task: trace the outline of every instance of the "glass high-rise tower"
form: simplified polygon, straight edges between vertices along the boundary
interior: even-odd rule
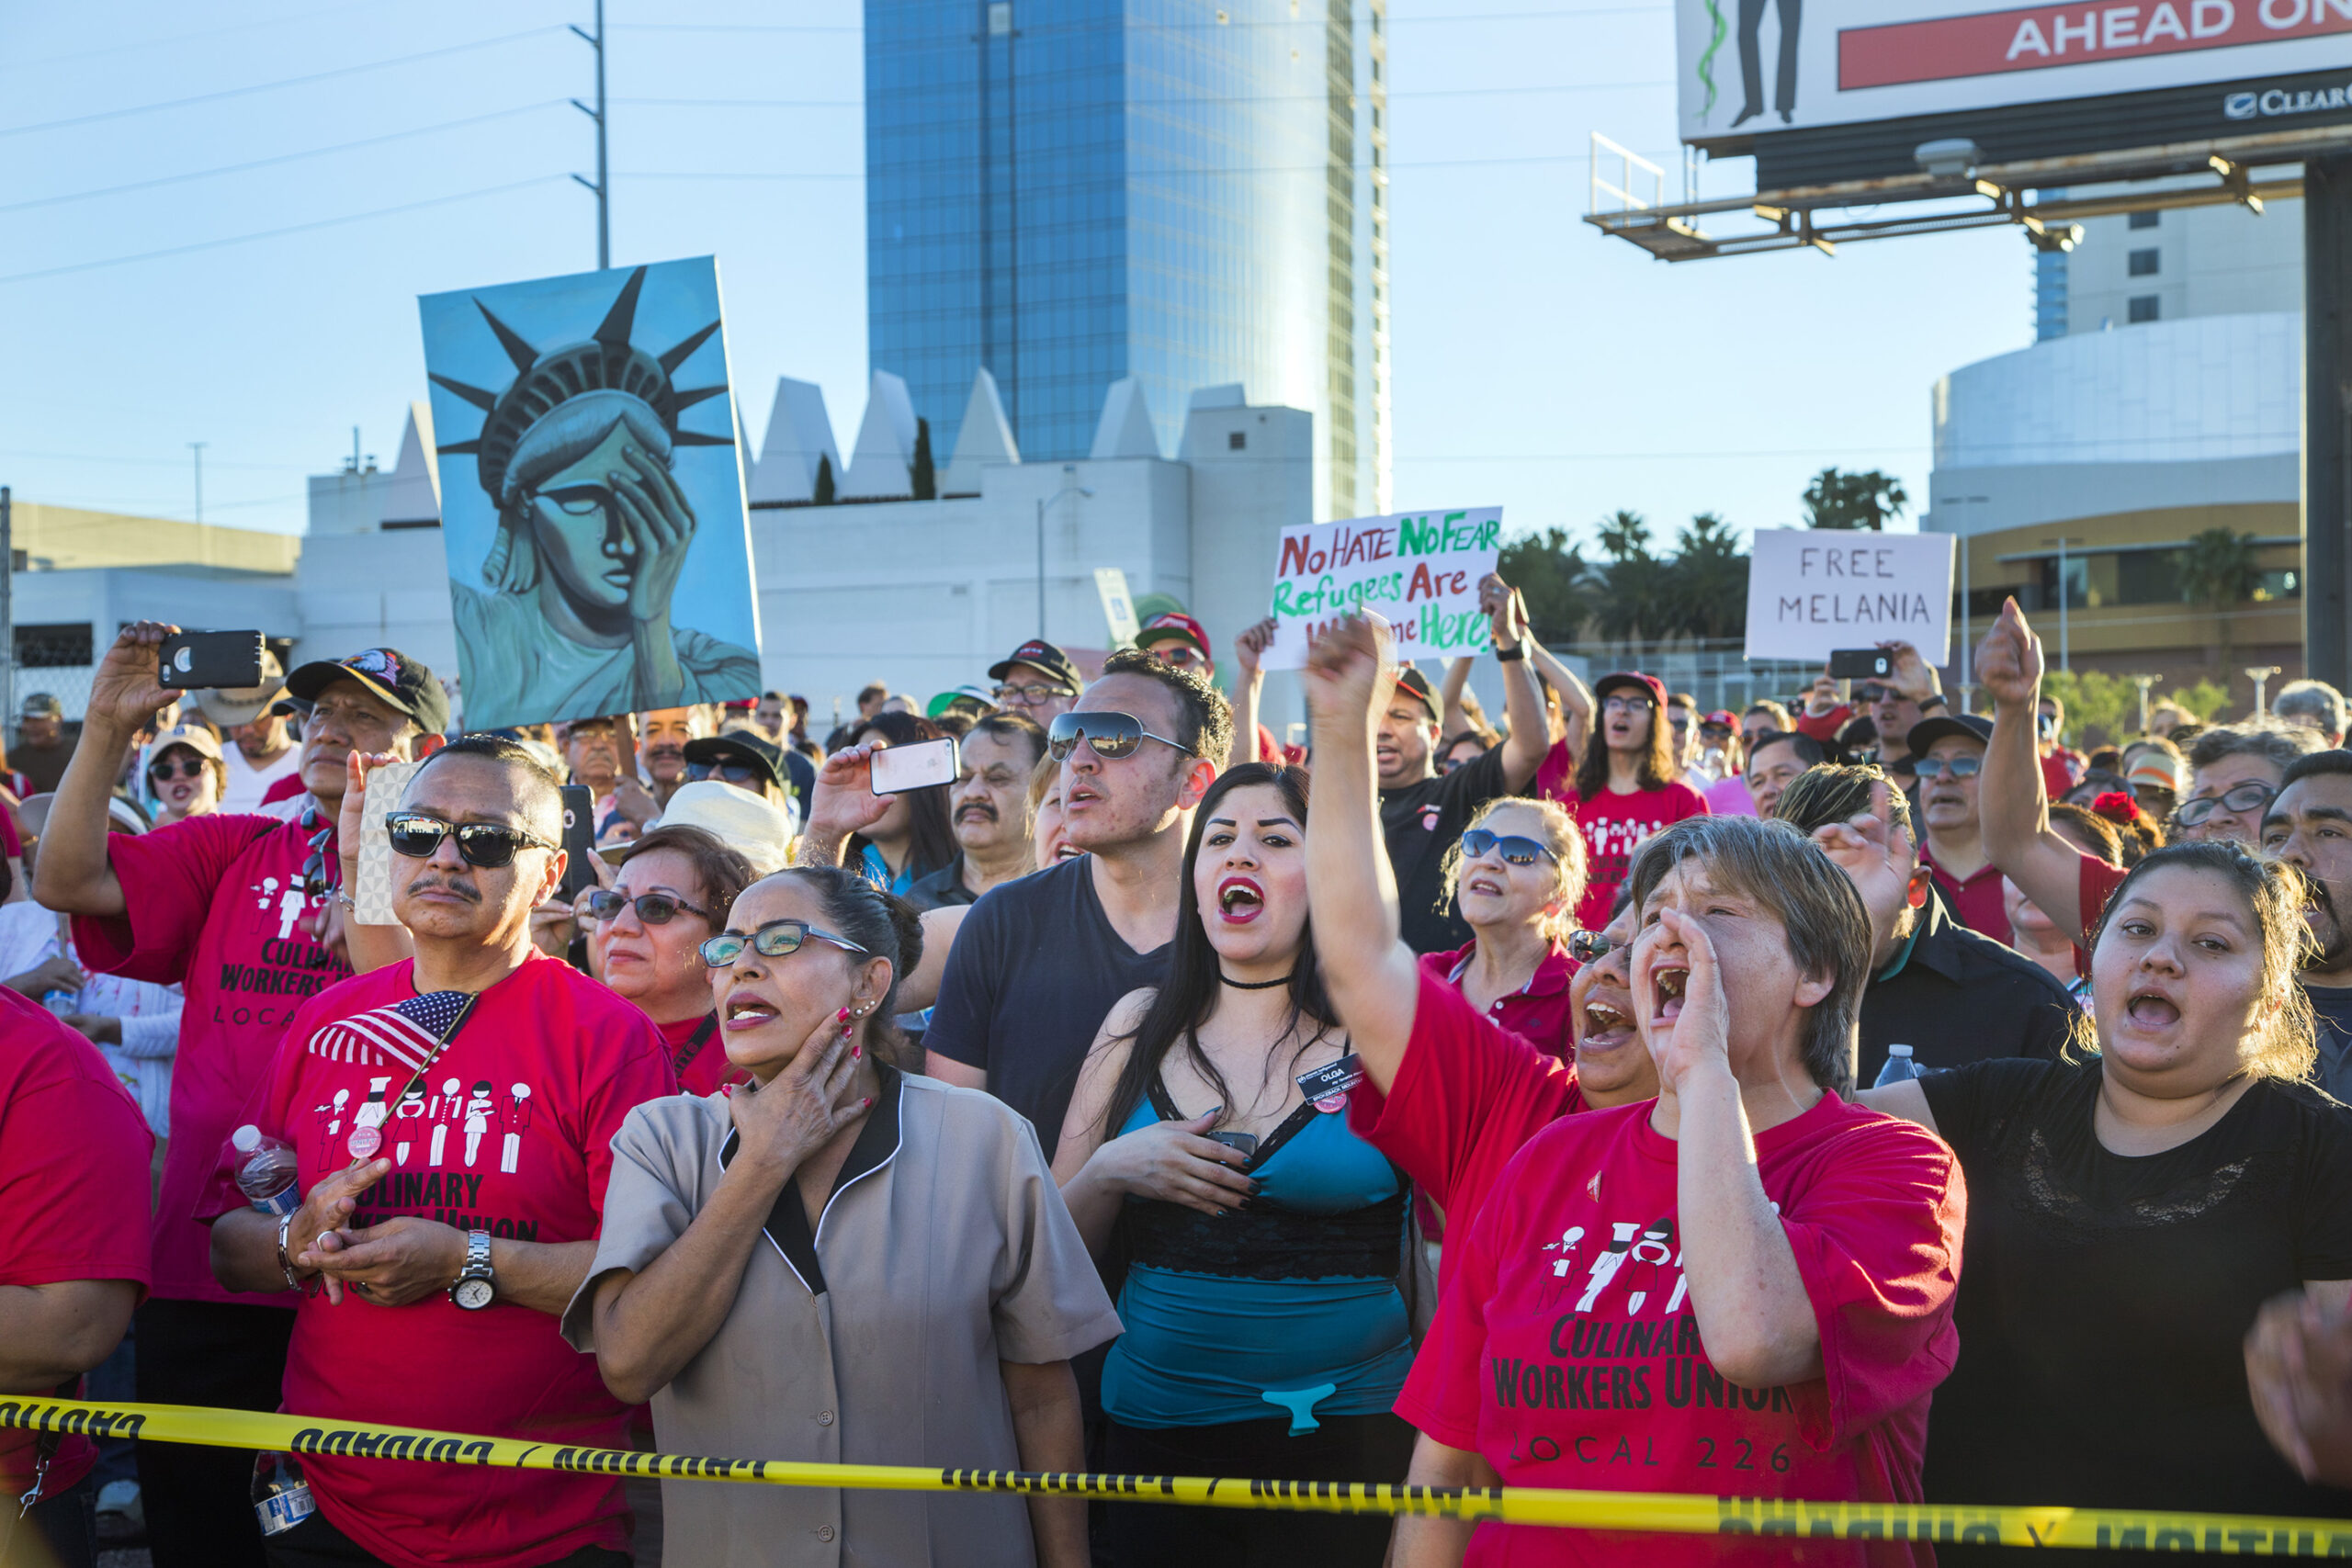
[[[1173,451],[1193,390],[1238,381],[1252,402],[1305,408],[1316,415],[1317,515],[1346,516],[1388,510],[1389,434],[1385,0],[865,0],[869,337],[873,367],[904,377],[944,464],[978,368],[993,373],[1024,461],[1085,457],[1109,385],[1130,374],[1140,379],[1164,451]]]

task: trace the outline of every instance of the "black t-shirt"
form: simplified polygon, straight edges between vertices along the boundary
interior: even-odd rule
[[[2092,1122],[2103,1070],[2097,1056],[2078,1062],[1993,1059],[1921,1078],[1939,1133],[1959,1156],[1969,1193],[1956,1320],[1962,1348],[1956,1368],[1933,1396],[1924,1477],[1929,1501],[2006,1504],[2055,1502],[2095,1506],[2333,1517],[2352,1513],[2352,1493],[2306,1485],[2262,1437],[2250,1403],[2241,1344],[2263,1303],[2306,1281],[2352,1279],[2352,1111],[2303,1085],[2257,1081],[2215,1125],[2180,1147],[2149,1156],[2118,1156],[2099,1144]]]
[[[976,898],[966,885],[963,877],[964,857],[960,851],[947,865],[916,880],[909,887],[905,899],[920,913],[942,908],[974,904]]]
[[[2314,1073],[2315,1081],[2334,1098],[2352,1105],[2352,989],[2304,986],[2304,990],[2313,1009],[2317,1024],[2318,1058]]]
[[[1947,1068],[2002,1055],[2054,1058],[2070,1038],[2079,1010],[2064,986],[2045,969],[2011,948],[1958,923],[1937,891],[1931,891],[1911,941],[1864,990],[1860,1015],[1858,1087],[1871,1087],[1885,1062],[1890,1043],[1910,1043],[1921,1069]]]
[[[1081,856],[990,890],[975,903],[956,934],[924,1044],[926,1051],[987,1072],[989,1091],[1030,1119],[1049,1158],[1057,1145],[1080,1068],[1104,1020],[1118,998],[1137,988],[1161,983],[1171,943],[1139,955],[1114,931],[1093,889],[1091,857]]]
[[[1402,940],[1417,953],[1456,950],[1469,942],[1473,933],[1456,911],[1439,908],[1442,897],[1442,863],[1470,820],[1487,801],[1509,793],[1500,747],[1492,748],[1450,773],[1442,773],[1400,789],[1381,791],[1379,799],[1384,836],[1399,894]]]

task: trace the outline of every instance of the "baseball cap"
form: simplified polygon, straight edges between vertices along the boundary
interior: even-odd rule
[[[932,698],[925,710],[925,716],[935,720],[960,707],[979,717],[994,710],[997,705],[993,694],[975,684],[968,683],[948,692],[940,693]]]
[[[277,700],[284,683],[284,670],[275,653],[265,647],[261,658],[262,682],[253,687],[232,689],[216,688],[201,689],[189,694],[209,720],[224,728],[254,723]]]
[[[62,703],[54,694],[43,692],[30,693],[24,698],[20,706],[20,716],[24,718],[62,718],[64,714]]]
[[[1739,720],[1727,710],[1714,710],[1703,715],[1701,721],[1702,728],[1719,728],[1726,729],[1736,729],[1739,726]]]
[[[991,680],[1003,681],[1016,666],[1026,666],[1075,691],[1082,686],[1083,682],[1075,665],[1066,653],[1057,646],[1042,639],[1031,639],[1020,645],[1004,660],[989,667],[988,673]]]
[[[758,874],[765,876],[788,864],[793,826],[793,816],[775,803],[718,780],[686,782],[673,793],[662,817],[649,827],[690,827],[705,830],[743,855]],[[636,851],[636,840],[598,848],[595,853],[609,864],[620,865]]]
[[[285,692],[293,699],[312,704],[330,684],[341,679],[356,679],[377,697],[410,717],[427,732],[438,733],[447,730],[450,716],[447,695],[440,681],[422,663],[391,649],[379,647],[336,660],[313,660],[297,668],[285,681]]]
[[[1912,727],[1905,736],[1905,748],[1913,756],[1922,756],[1939,740],[1955,736],[1963,737],[1989,745],[1993,728],[1991,720],[1973,715],[1938,715]]]
[[[1640,690],[1650,697],[1654,706],[1662,711],[1667,704],[1667,693],[1662,682],[1656,677],[1637,671],[1619,671],[1603,676],[1594,684],[1593,693],[1596,703],[1604,699],[1611,691],[1631,688]]]
[[[1140,649],[1148,649],[1163,642],[1177,641],[1190,642],[1205,658],[1213,659],[1213,650],[1204,629],[1197,619],[1181,611],[1168,611],[1153,616],[1143,624],[1136,637],[1134,644]]]
[[[1442,717],[1442,710],[1426,677],[1417,667],[1408,664],[1400,669],[1397,681],[1397,689],[1409,693],[1426,707],[1433,721]]]
[[[223,753],[219,740],[209,728],[201,725],[182,724],[160,732],[143,750],[141,761],[141,770],[142,773],[163,751],[174,745],[187,746],[202,756],[216,761],[223,761]]]
[[[2163,788],[2179,794],[2185,789],[2182,761],[2163,751],[2151,749],[2143,752],[2133,763],[2127,776],[2127,783],[2132,786]]]
[[[734,730],[717,737],[700,738],[688,741],[684,748],[684,761],[689,764],[720,764],[731,762],[757,769],[781,791],[789,794],[789,781],[780,749],[755,731]]]

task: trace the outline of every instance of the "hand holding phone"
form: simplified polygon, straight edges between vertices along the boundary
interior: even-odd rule
[[[959,772],[958,743],[953,736],[936,740],[876,750],[870,758],[871,793],[877,796],[954,784]]]
[[[1894,656],[1880,648],[1832,650],[1828,661],[1826,673],[1834,679],[1848,680],[1853,679],[1882,680],[1892,674]]]
[[[246,689],[260,685],[265,638],[262,631],[181,632],[165,637],[160,645],[158,684],[172,690]]]

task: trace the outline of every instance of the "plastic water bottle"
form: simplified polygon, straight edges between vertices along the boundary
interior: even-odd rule
[[[232,1134],[231,1144],[237,1156],[236,1181],[254,1209],[277,1217],[290,1213],[300,1206],[297,1159],[291,1147],[280,1140],[263,1134],[255,1125],[244,1123]]]
[[[1920,1078],[1921,1071],[1914,1058],[1914,1048],[1910,1044],[1894,1043],[1888,1046],[1888,1058],[1874,1081],[1874,1088],[1885,1087],[1894,1083]]]
[[[262,1534],[270,1537],[294,1528],[316,1511],[314,1498],[298,1460],[292,1455],[272,1452],[257,1453],[251,1495]]]
[[[62,987],[53,987],[44,992],[40,999],[43,1007],[61,1019],[79,1012],[80,991]]]

